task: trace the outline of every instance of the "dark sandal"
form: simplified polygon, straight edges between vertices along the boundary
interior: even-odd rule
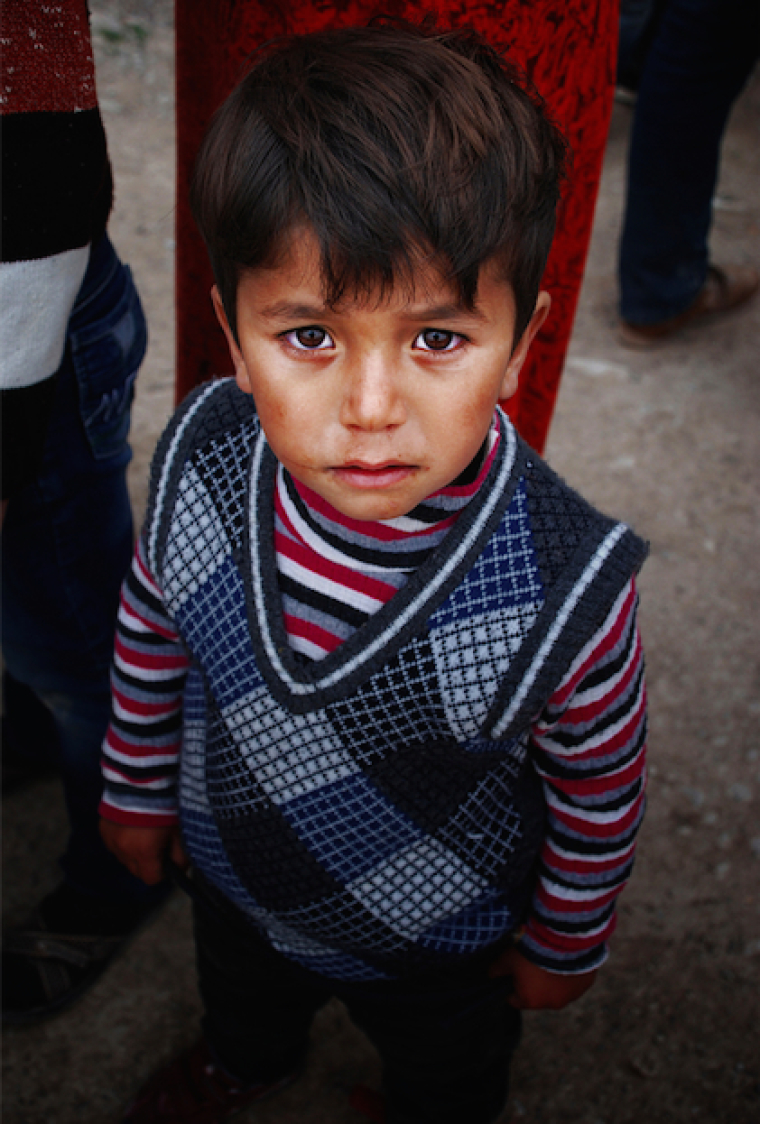
[[[76,1001],[98,978],[110,963],[163,907],[171,891],[171,884],[167,882],[147,901],[139,904],[99,902],[63,883],[44,898],[24,924],[15,927],[3,934],[2,951],[3,1003],[2,1017],[5,1024],[29,1024],[55,1015]]]
[[[36,912],[30,919],[28,925],[9,930],[3,937],[3,960],[8,956],[22,958],[31,969],[33,965],[44,998],[42,1002],[22,1008],[3,1007],[3,1022],[11,1024],[34,1022],[57,1013],[75,1001],[93,984],[131,935],[104,936],[100,935],[66,934],[48,931],[40,913]]]

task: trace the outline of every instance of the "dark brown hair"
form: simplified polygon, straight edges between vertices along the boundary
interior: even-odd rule
[[[321,248],[325,298],[332,305],[348,294],[384,293],[400,282],[412,286],[420,261],[434,262],[470,308],[475,304],[480,267],[492,258],[500,262],[516,300],[516,343],[531,318],[553,234],[565,153],[563,138],[544,115],[537,94],[527,92],[517,70],[472,30],[444,31],[384,20],[366,27],[330,30],[270,43],[215,116],[198,156],[191,192],[193,211],[207,245],[227,317],[236,336],[236,291],[241,271],[274,264],[293,230],[302,224],[313,230]]]

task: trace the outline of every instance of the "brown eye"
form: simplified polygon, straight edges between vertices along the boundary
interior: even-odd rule
[[[328,337],[326,331],[316,326],[311,326],[296,330],[293,334],[301,347],[309,349],[315,349],[324,346]]]
[[[416,345],[423,350],[440,351],[451,350],[454,342],[460,338],[456,333],[449,331],[438,329],[425,329],[417,338]]]

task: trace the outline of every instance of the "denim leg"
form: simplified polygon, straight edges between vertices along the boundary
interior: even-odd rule
[[[2,677],[2,697],[3,701],[2,734],[3,774],[5,778],[9,760],[17,761],[25,776],[28,769],[30,778],[56,767],[60,753],[57,727],[50,712],[35,693],[26,684],[18,682],[4,666]]]
[[[706,280],[708,260],[707,240],[711,219],[711,204],[717,178],[721,140],[731,106],[745,84],[757,57],[760,31],[760,7],[755,0],[668,0],[646,59],[639,88],[629,155],[627,202],[620,251],[621,316],[633,324],[653,324],[680,314],[690,306]]]
[[[89,268],[70,320],[65,357],[57,375],[55,404],[47,435],[43,465],[36,481],[10,502],[2,532],[2,650],[7,669],[16,681],[30,689],[55,720],[60,765],[70,822],[70,837],[62,863],[67,881],[78,890],[107,900],[149,901],[155,893],[136,879],[106,850],[99,837],[97,809],[102,788],[100,751],[110,712],[109,672],[120,584],[131,559],[133,528],[125,473],[131,454],[127,439],[134,378],[146,348],[145,318],[128,269],[120,262],[106,237],[92,251]],[[23,692],[8,692],[6,718],[23,747],[24,729],[34,719],[24,713]]]
[[[656,0],[621,0],[620,7],[617,77],[618,84],[637,88],[643,63],[645,48],[648,42],[648,30],[652,23],[656,8]]]

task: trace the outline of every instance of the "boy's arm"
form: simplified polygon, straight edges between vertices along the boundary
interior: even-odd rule
[[[176,776],[181,742],[182,696],[189,661],[174,626],[163,605],[162,594],[145,561],[142,543],[138,543],[131,570],[123,585],[118,617],[112,680],[112,717],[103,747],[104,792],[100,807],[103,837],[110,849],[135,873],[146,881],[158,881],[163,854],[170,847],[179,860],[177,827]]]
[[[584,648],[533,728],[529,752],[544,785],[548,813],[547,828],[531,910],[516,952],[523,979],[535,984],[537,976],[521,963],[525,960],[545,973],[558,976],[556,994],[573,991],[572,977],[588,977],[588,984],[607,956],[606,941],[615,928],[615,901],[631,874],[636,834],[644,813],[646,713],[642,649],[636,621],[637,595],[632,579],[591,641]]]

